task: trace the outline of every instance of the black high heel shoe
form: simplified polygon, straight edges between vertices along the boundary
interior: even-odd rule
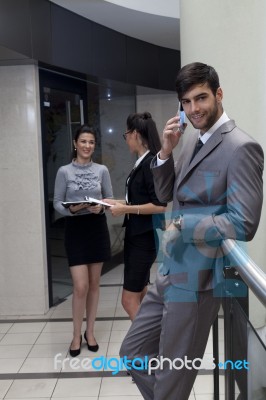
[[[94,345],[90,345],[88,342],[86,334],[86,330],[84,333],[84,338],[87,343],[88,350],[93,352],[97,352],[99,350],[99,346],[98,344]]]
[[[69,352],[69,353],[71,357],[76,357],[80,354],[81,350],[82,336],[80,336],[80,347],[78,349],[72,350],[70,347]]]

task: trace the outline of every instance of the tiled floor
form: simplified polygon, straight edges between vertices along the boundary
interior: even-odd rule
[[[56,399],[77,400],[81,399],[96,400],[138,400],[143,399],[137,387],[123,371],[114,376],[109,368],[104,369],[98,364],[98,372],[90,364],[91,360],[96,357],[95,353],[88,352],[84,342],[82,346],[82,351],[77,364],[73,364],[73,359],[68,359],[68,350],[72,335],[71,304],[71,295],[66,301],[51,309],[47,315],[28,317],[23,316],[7,317],[0,322],[0,399],[6,399],[13,400],[17,399],[38,400]],[[96,337],[101,349],[96,356],[114,357],[118,356],[120,344],[131,324],[120,304],[123,266],[120,265],[101,277],[101,292],[96,324]],[[198,376],[189,400],[213,400],[213,385],[212,370],[210,374]],[[206,357],[211,356],[211,336],[206,351]],[[156,272],[156,264],[152,270],[152,281]],[[220,399],[224,399],[223,394]]]

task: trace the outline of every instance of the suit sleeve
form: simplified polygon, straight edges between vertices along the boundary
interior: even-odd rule
[[[156,195],[160,202],[165,203],[171,202],[173,198],[173,192],[175,180],[174,162],[172,154],[169,159],[165,163],[160,166],[157,166],[157,156],[154,157],[151,163],[151,170],[153,175],[154,185]]]
[[[151,203],[157,206],[167,206],[167,202],[163,202],[159,200],[157,195],[155,191],[154,181],[150,166],[150,161],[143,163],[143,169],[144,183],[146,187],[148,194]]]
[[[258,227],[261,213],[263,198],[263,181],[262,177],[263,173],[264,161],[262,148],[256,143],[250,142],[237,148],[228,166],[227,181],[226,203],[221,213],[216,211],[210,207],[205,207],[204,212],[194,213],[186,212],[183,217],[183,223],[181,232],[184,242],[203,243],[226,239],[233,239],[243,241],[250,241],[254,236]]]

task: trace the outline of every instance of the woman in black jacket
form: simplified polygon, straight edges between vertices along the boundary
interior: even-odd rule
[[[107,200],[114,205],[110,209],[113,216],[125,215],[123,226],[125,227],[124,255],[124,280],[122,298],[122,305],[132,321],[138,310],[140,304],[146,292],[150,276],[150,269],[156,258],[158,245],[158,241],[156,229],[164,226],[164,215],[153,217],[153,214],[164,213],[166,204],[159,202],[155,193],[153,179],[150,167],[151,160],[161,148],[161,144],[155,122],[152,118],[149,112],[130,114],[127,119],[127,130],[123,136],[126,141],[130,151],[136,154],[138,158],[126,181],[126,187],[125,200]]]

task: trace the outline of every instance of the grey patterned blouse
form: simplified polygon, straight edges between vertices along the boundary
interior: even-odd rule
[[[65,216],[73,216],[90,213],[88,210],[82,210],[74,214],[71,214],[70,210],[63,207],[61,203],[64,201],[75,201],[84,200],[85,196],[88,196],[99,199],[106,198],[113,198],[113,191],[109,172],[106,166],[92,162],[92,161],[84,165],[79,164],[73,161],[70,164],[60,167],[56,175],[54,194],[54,202],[53,200],[54,207],[59,213]]]

